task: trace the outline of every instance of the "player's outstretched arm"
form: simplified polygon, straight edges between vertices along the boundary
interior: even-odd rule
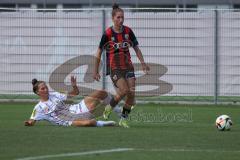
[[[101,77],[99,73],[99,67],[102,53],[102,49],[98,48],[96,55],[95,64],[93,74],[93,78],[97,81],[99,81]]]
[[[27,126],[35,126],[33,125],[37,122],[34,120],[30,119],[26,121],[24,121],[24,125]]]
[[[140,61],[142,65],[142,68],[145,73],[148,73],[149,69],[150,70],[149,66],[145,63],[142,53],[138,46],[135,46],[134,49],[138,58]]]

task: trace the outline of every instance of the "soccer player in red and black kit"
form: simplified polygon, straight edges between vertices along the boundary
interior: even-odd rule
[[[99,81],[100,77],[99,71],[99,67],[102,51],[105,50],[106,52],[107,73],[110,74],[112,80],[114,84],[118,89],[117,94],[111,99],[110,106],[106,107],[103,116],[106,119],[108,119],[112,109],[117,105],[122,98],[126,97],[122,112],[120,122],[119,120],[119,125],[128,128],[127,119],[128,115],[131,111],[131,107],[135,104],[135,80],[134,68],[131,59],[129,48],[131,47],[135,50],[136,54],[142,65],[143,72],[147,72],[149,69],[148,65],[144,61],[144,57],[143,59],[142,53],[138,46],[138,42],[132,30],[128,27],[123,25],[124,19],[124,12],[117,4],[113,4],[112,19],[114,25],[106,29],[106,30],[102,36],[100,44],[96,54],[96,58],[94,74],[93,76],[95,80]]]

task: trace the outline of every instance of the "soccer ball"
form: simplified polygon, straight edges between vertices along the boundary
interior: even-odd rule
[[[227,115],[223,115],[219,116],[216,120],[216,126],[218,130],[222,131],[226,130],[230,130],[230,129],[233,124],[231,118]]]

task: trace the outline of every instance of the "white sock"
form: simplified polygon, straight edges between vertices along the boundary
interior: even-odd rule
[[[113,108],[113,111],[120,117],[122,112],[122,108],[119,104],[117,105]]]
[[[101,127],[105,125],[104,124],[103,122],[105,121],[96,121],[96,125],[97,127]]]
[[[96,125],[97,127],[110,126],[114,126],[115,124],[115,122],[113,121],[97,121]]]

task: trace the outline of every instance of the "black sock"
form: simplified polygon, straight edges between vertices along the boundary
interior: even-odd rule
[[[112,99],[110,101],[110,105],[113,109],[118,103],[119,102],[115,100],[113,96]]]
[[[131,111],[132,110],[124,107],[123,108],[122,112],[121,117],[126,118],[128,118],[128,115]]]

